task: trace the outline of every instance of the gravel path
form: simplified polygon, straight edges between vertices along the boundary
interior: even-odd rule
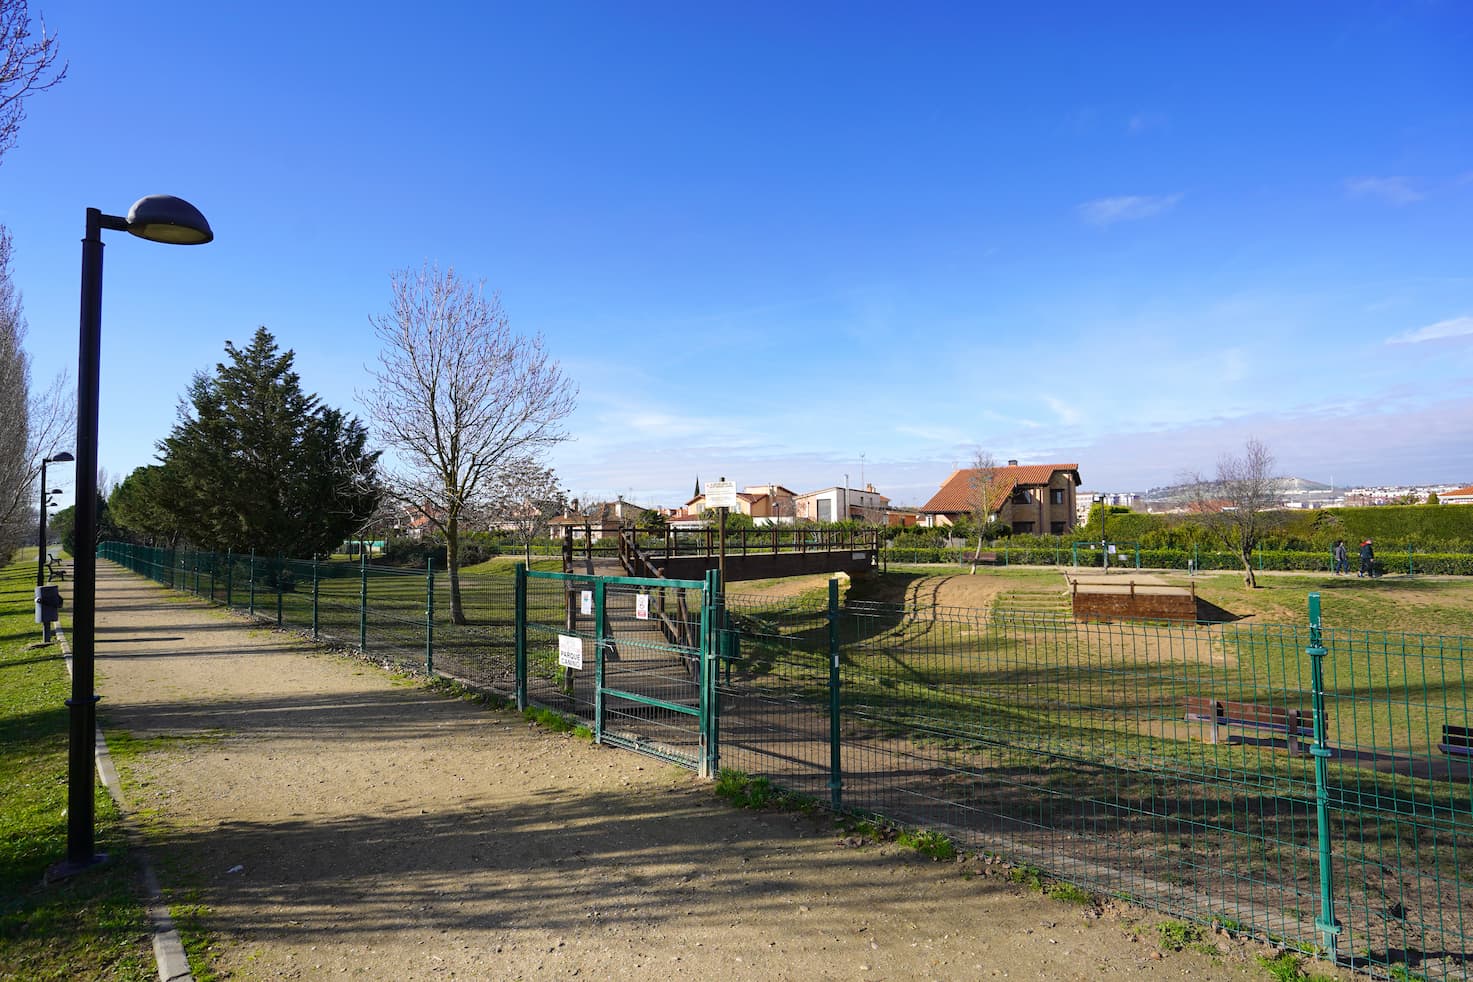
[[[121,765],[130,811],[145,828],[167,892],[205,907],[203,924],[216,941],[213,967],[226,978],[518,979],[522,978],[931,979],[1265,978],[1251,958],[1258,947],[1218,938],[1219,956],[1193,951],[1158,954],[1154,918],[1129,908],[1072,906],[1006,881],[1001,864],[932,862],[907,849],[846,839],[824,818],[733,810],[690,774],[646,758],[535,729],[514,714],[440,697],[358,661],[321,652],[101,562],[97,646],[101,722]]]

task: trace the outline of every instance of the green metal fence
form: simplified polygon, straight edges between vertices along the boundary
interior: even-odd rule
[[[1047,611],[844,603],[836,583],[824,594],[781,600],[716,591],[713,584],[551,574],[463,579],[468,625],[449,624],[442,573],[404,574],[363,566],[163,552],[106,544],[101,553],[153,578],[388,661],[454,676],[577,717],[622,745],[694,767],[737,769],[840,809],[946,833],[963,846],[990,851],[1084,887],[1196,920],[1252,932],[1305,951],[1332,951],[1337,961],[1397,978],[1468,979],[1473,951],[1473,760],[1469,755],[1471,638],[1336,630],[1311,611],[1302,625],[1084,623]],[[558,664],[558,635],[581,637],[598,656],[592,669],[568,671]]]

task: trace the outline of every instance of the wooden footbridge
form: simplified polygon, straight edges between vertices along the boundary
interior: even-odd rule
[[[625,576],[701,580],[709,570],[724,568],[725,582],[842,572],[852,576],[863,576],[877,568],[881,539],[879,530],[799,529],[776,526],[728,531],[724,540],[715,529],[667,529],[662,532],[591,526],[569,526],[564,529],[563,568],[568,573],[609,573],[621,568]]]

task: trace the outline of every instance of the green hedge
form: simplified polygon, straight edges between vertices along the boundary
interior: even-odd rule
[[[1195,558],[1200,570],[1236,570],[1242,568],[1238,557],[1228,551],[1211,549],[1141,549],[1138,556],[1142,568],[1187,570],[1189,561]],[[995,552],[998,564],[1025,566],[1072,565],[1077,555],[1067,545],[1056,550],[1051,544],[1018,546],[1000,542],[984,551]],[[1254,554],[1254,570],[1329,572],[1332,566],[1329,551],[1264,550]],[[887,563],[964,564],[975,554],[975,548],[915,548],[891,547],[883,551],[883,558]],[[1411,569],[1414,574],[1473,575],[1473,553],[1428,553],[1412,552]],[[1380,572],[1406,573],[1409,566],[1406,551],[1381,550],[1376,561]],[[1077,552],[1079,567],[1103,567],[1101,550],[1081,548]],[[1136,550],[1122,547],[1111,560],[1112,568],[1135,567]],[[1353,548],[1350,558],[1351,569],[1358,567],[1358,559]]]

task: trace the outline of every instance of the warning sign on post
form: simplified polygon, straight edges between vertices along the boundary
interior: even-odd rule
[[[559,635],[559,656],[558,661],[560,666],[575,669],[583,669],[583,651],[582,640],[579,636]]]
[[[635,615],[637,620],[645,620],[649,619],[649,594],[645,593],[636,594],[635,603]]]
[[[705,508],[724,508],[733,509],[737,507],[737,495],[735,482],[725,481],[708,482],[705,487]]]

